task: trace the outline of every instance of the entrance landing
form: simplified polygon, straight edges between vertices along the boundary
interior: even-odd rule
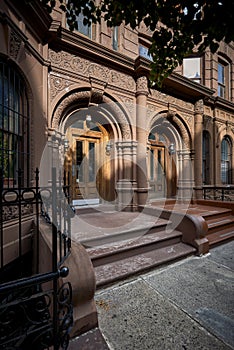
[[[156,201],[151,203],[150,207],[160,208],[161,210],[165,210],[182,213],[188,214],[192,216],[199,216],[203,218],[206,222],[208,226],[207,238],[209,242],[210,247],[217,245],[226,241],[230,241],[234,239],[234,202],[207,201],[203,200],[199,200],[193,203],[178,203],[172,200],[167,201],[163,202]]]

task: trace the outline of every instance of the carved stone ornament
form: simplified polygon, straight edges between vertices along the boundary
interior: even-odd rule
[[[148,94],[148,80],[146,76],[142,76],[138,78],[137,81],[136,85],[137,89],[137,92],[147,92]]]
[[[192,103],[186,102],[184,101],[161,92],[153,89],[151,89],[150,92],[150,97],[156,101],[157,103],[161,101],[162,102],[167,103],[171,103],[169,104],[174,105],[178,108],[178,106],[189,110],[192,111],[194,110],[194,107]]]
[[[91,96],[90,91],[80,91],[71,94],[62,100],[59,104],[53,115],[51,127],[56,130],[58,130],[59,126],[65,115],[68,108],[74,104],[78,104],[79,101],[85,102],[88,106]],[[101,96],[103,103],[109,104],[110,111],[116,121],[116,123],[120,125],[122,131],[122,135],[123,139],[131,139],[131,131],[128,120],[122,110],[118,106],[118,105],[105,96]],[[101,95],[96,95],[99,97]]]
[[[196,102],[194,106],[194,113],[197,114],[203,114],[204,112],[204,103],[202,99],[201,99],[197,101]]]
[[[191,147],[191,138],[189,134],[188,133],[187,128],[186,130],[185,126],[181,120],[176,116],[170,116],[170,118],[168,120],[173,122],[182,138],[182,140],[184,143],[188,151]]]
[[[12,29],[10,33],[9,46],[9,53],[10,57],[14,58],[16,60],[18,56],[20,49],[22,41],[16,33],[15,33]]]
[[[135,111],[135,100],[132,98],[125,96],[121,95],[117,95],[120,101],[121,100],[123,103],[124,108],[125,108],[129,111],[132,116]]]
[[[87,101],[87,106],[90,98],[90,92],[88,91],[81,91],[79,92],[73,93],[62,100],[59,104],[54,114],[52,119],[52,123],[51,127],[54,129],[59,129],[59,125],[68,107],[75,103],[77,104],[77,101],[80,100]]]
[[[135,91],[135,83],[134,79],[130,76],[108,68],[101,65],[97,63],[91,62],[90,61],[62,51],[58,52],[52,51],[54,50],[49,50],[49,58],[52,64],[64,70],[70,71],[77,74],[87,77],[95,78],[96,80],[103,81],[111,85],[113,85],[129,91]]]
[[[50,82],[49,80],[50,87],[49,92],[50,90],[50,99],[51,103],[52,101],[56,96],[58,93],[64,90],[66,91],[67,90],[68,92],[68,87],[74,83],[62,77],[58,76],[50,75]]]

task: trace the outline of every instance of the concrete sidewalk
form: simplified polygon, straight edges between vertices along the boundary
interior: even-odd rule
[[[187,259],[136,277],[97,292],[95,297],[99,315],[99,326],[111,350],[175,350],[179,349],[196,350],[215,350],[234,349],[234,261],[233,257],[234,247],[234,241],[212,249],[208,255],[201,257],[191,257]]]

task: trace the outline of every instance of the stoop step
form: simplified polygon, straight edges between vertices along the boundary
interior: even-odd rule
[[[139,254],[126,258],[106,264],[98,266],[94,268],[96,276],[97,288],[99,288],[120,280],[125,279],[138,273],[141,273],[151,269],[152,268],[165,264],[188,256],[195,253],[196,249],[183,243],[177,243],[172,245],[156,249],[140,254]]]
[[[94,267],[97,288],[99,288],[120,280],[125,279],[131,276],[161,265],[167,263],[183,258],[195,253],[196,249],[188,245],[181,242],[182,236],[181,232],[175,231],[168,232],[164,231],[148,234],[134,239],[130,239],[119,242],[115,242],[94,247],[87,249]]]

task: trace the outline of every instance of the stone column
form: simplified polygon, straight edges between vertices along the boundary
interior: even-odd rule
[[[149,186],[148,181],[146,160],[147,154],[147,150],[148,130],[146,130],[147,107],[148,87],[148,79],[144,76],[142,76],[137,79],[136,104],[137,104],[136,109],[136,135],[138,144],[137,149],[137,182],[138,190],[137,188],[138,196],[138,205],[143,205],[147,203],[148,197]]]
[[[134,162],[136,155],[136,142],[131,140],[122,140],[124,141],[119,141],[115,143],[117,151],[118,167],[123,169],[119,174],[119,179],[116,185],[116,192],[118,193],[117,206],[117,210],[122,211],[135,211],[138,209],[137,202],[136,194],[137,186],[136,180],[134,176],[135,172],[134,171],[134,166],[135,166]]]
[[[203,131],[203,100],[200,100],[195,103],[194,110],[194,147],[195,151],[194,158],[194,170],[195,192],[195,198],[200,200],[203,196],[202,191],[203,182],[202,165],[202,153]]]
[[[178,200],[182,201],[190,201],[192,197],[194,184],[193,178],[192,159],[192,155],[190,150],[186,149],[179,150],[178,153],[179,175],[178,180]]]

